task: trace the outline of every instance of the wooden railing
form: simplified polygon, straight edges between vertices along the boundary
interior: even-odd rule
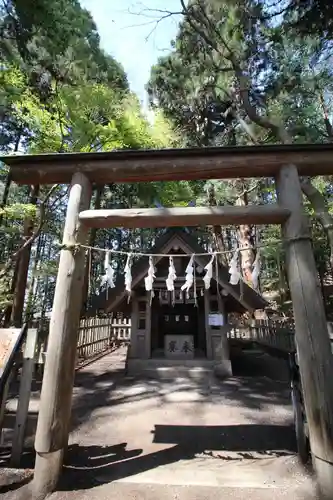
[[[78,360],[83,359],[91,358],[105,351],[120,346],[118,345],[129,343],[130,339],[131,327],[130,319],[116,319],[107,317],[103,318],[95,317],[93,318],[85,318],[81,319],[78,335]]]
[[[251,324],[239,327],[232,327],[227,336],[231,339],[243,340],[245,342],[254,342],[266,347],[268,347],[285,352],[291,352],[295,351],[294,329],[293,325],[281,322],[268,321],[264,320],[258,320]]]
[[[127,318],[97,317],[90,317],[88,318],[81,318],[78,333],[77,356],[77,362],[80,366],[83,361],[97,356],[109,350],[111,350],[123,344],[127,344],[130,342],[131,328],[131,320]],[[38,365],[42,366],[44,363],[45,352],[47,351],[47,343],[49,327],[49,320],[45,319],[41,322],[34,322],[34,327],[38,329],[39,345]]]

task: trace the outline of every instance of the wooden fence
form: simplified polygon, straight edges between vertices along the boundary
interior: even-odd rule
[[[239,327],[236,326],[231,329],[228,334],[229,339],[233,339],[245,342],[254,342],[261,345],[261,346],[271,348],[277,351],[286,352],[294,352],[296,348],[295,346],[294,331],[294,325],[290,323],[279,322],[264,320],[257,320],[251,324]]]
[[[127,318],[97,317],[81,318],[78,333],[77,356],[77,362],[80,366],[83,361],[97,356],[107,351],[115,348],[122,344],[127,344],[130,342],[131,330],[131,320]],[[49,320],[43,318],[43,321],[35,321],[32,326],[38,330],[38,346],[37,365],[43,365],[45,354],[47,350],[47,344],[49,328]]]
[[[130,342],[131,324],[131,320],[126,318],[122,319],[118,319],[106,317],[104,318],[95,317],[93,318],[85,318],[81,319],[78,334],[77,354],[79,359],[86,359],[94,357],[99,354],[110,349],[117,347],[122,344],[126,344]]]

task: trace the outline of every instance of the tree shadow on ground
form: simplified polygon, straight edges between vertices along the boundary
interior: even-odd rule
[[[269,355],[255,356],[248,353],[243,353],[234,360],[234,376],[225,380],[220,380],[209,377],[205,374],[200,378],[189,375],[185,380],[175,376],[167,379],[150,379],[142,377],[128,377],[124,375],[125,355],[123,361],[123,365],[112,369],[112,357],[110,357],[110,370],[104,368],[102,372],[96,371],[96,367],[92,366],[76,374],[73,403],[72,422],[72,430],[86,422],[91,418],[91,414],[100,408],[122,406],[139,401],[149,404],[150,400],[156,404],[156,400],[162,405],[170,401],[170,397],[186,391],[191,391],[198,396],[198,403],[223,404],[223,401],[241,405],[245,408],[260,410],[269,405],[276,405],[287,408],[291,406],[290,391],[286,364],[284,360],[274,361]]]
[[[138,401],[144,401],[148,402],[158,400],[160,405],[168,402],[171,396],[187,391],[192,391],[198,394],[198,403],[220,404],[224,401],[241,405],[245,408],[260,410],[268,405],[277,405],[281,407],[290,407],[290,393],[286,363],[282,360],[274,360],[271,356],[263,355],[256,355],[246,352],[232,358],[234,377],[220,381],[212,377],[208,380],[207,373],[200,378],[188,376],[187,380],[180,381],[178,377],[171,377],[166,380],[126,377],[125,373],[126,349],[120,349],[108,355],[103,359],[76,372],[73,396],[73,406],[71,431],[75,430],[79,426],[90,420],[92,413],[101,408],[123,406]],[[29,446],[35,432],[38,414],[30,415],[28,424]],[[13,421],[7,428],[13,428]],[[141,385],[141,390],[135,390]]]
[[[211,449],[227,453],[213,456],[222,460],[254,460],[254,454],[272,457],[287,456],[295,452],[295,439],[293,429],[288,426],[262,425],[201,426],[165,425],[155,425],[153,442],[171,446],[155,452],[143,455],[140,449],[127,449],[127,443],[122,443],[115,446],[84,446],[74,445],[69,448],[62,477],[59,486],[61,491],[87,489],[99,485],[126,478],[140,473],[183,460],[189,460],[201,455],[209,457],[211,452],[205,451]],[[232,452],[237,452],[237,456],[227,456]]]
[[[228,401],[247,408],[260,410],[270,405],[290,407],[290,396],[289,383],[279,380],[279,367],[275,368],[276,379],[266,377],[267,364],[271,363],[267,358],[263,364],[263,357],[256,358],[245,353],[235,361],[235,377],[220,381],[206,375],[201,378],[189,376],[185,381],[175,377],[164,380],[127,377],[124,374],[126,352],[120,350],[107,356],[103,362],[98,361],[76,373],[72,417],[72,431],[91,419],[96,410],[111,407],[110,417],[112,420],[112,408],[116,409],[120,404],[126,413],[127,406],[129,414],[133,413],[132,403],[138,401],[161,406],[170,402],[170,396],[192,392],[198,395],[197,409],[207,402],[220,405]],[[128,468],[131,474],[132,468],[136,470],[141,467],[145,470],[154,466],[154,459],[170,463],[185,457],[189,453],[193,457],[193,451],[183,439],[179,444],[177,440],[172,448],[148,455],[113,459],[111,465],[103,447],[92,447],[92,455],[99,450],[106,463],[98,469],[111,467],[110,472],[116,477],[125,473]],[[21,467],[33,467],[33,452],[26,450]],[[213,431],[208,429],[203,437],[201,442],[215,441],[217,430],[211,436]],[[252,430],[260,441],[263,429],[270,426],[262,425]],[[196,439],[190,428],[190,434],[187,438],[190,442]],[[293,433],[292,427],[287,426],[287,434]],[[86,454],[84,446],[75,450],[82,450],[84,458]],[[250,431],[244,432],[248,440]],[[207,453],[201,445],[201,453]],[[269,450],[269,446],[262,446],[263,449]],[[275,431],[280,432],[274,425]],[[281,370],[285,368],[282,363]],[[295,450],[288,448],[290,452]],[[247,453],[246,449],[241,452]],[[120,454],[116,451],[115,456]]]

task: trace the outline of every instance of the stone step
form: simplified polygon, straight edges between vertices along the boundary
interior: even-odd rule
[[[157,358],[150,359],[131,359],[127,360],[134,365],[141,365],[152,368],[180,366],[181,367],[204,368],[208,369],[213,367],[216,362],[214,360],[200,359],[181,359],[173,358],[175,359]]]
[[[136,377],[138,376],[145,378],[165,380],[183,380],[183,379],[199,381],[208,378],[212,376],[212,370],[202,369],[175,367],[161,367],[159,368],[149,368],[136,372],[131,371],[130,374]]]
[[[186,377],[190,379],[199,379],[215,375],[223,377],[230,374],[230,361],[217,362],[216,360],[199,360],[157,359],[140,360],[138,359],[129,359],[127,366],[127,374],[131,376],[144,376],[154,378],[182,378]]]

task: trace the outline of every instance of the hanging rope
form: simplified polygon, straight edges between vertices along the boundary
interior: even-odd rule
[[[109,252],[116,255],[126,255],[126,256],[130,253],[134,256],[139,257],[146,257],[150,256],[160,258],[167,257],[188,258],[188,254],[166,254],[143,252],[129,252],[124,250],[107,249],[80,244],[69,245],[65,244],[60,244],[57,246],[61,249],[73,250],[82,248],[87,249],[98,252]],[[282,245],[286,243],[281,240],[272,240],[268,243],[255,245],[254,249],[269,247],[273,245]],[[226,250],[224,251],[215,251],[214,254],[217,255],[223,255],[234,254],[235,250]],[[195,256],[200,257],[206,256],[210,256],[213,254],[210,252],[205,252],[201,253],[195,253]],[[238,248],[237,250],[240,252],[249,250],[246,248]]]
[[[177,279],[174,258],[189,258],[188,254],[152,254],[140,252],[136,253],[110,249],[105,249],[84,245],[61,245],[61,248],[71,249],[76,252],[81,248],[87,249],[89,274],[88,288],[91,291],[90,275],[92,270],[92,252],[97,251],[104,252],[105,256],[104,261],[104,274],[101,279],[101,286],[106,285],[106,295],[108,299],[109,288],[115,288],[115,271],[110,263],[111,254],[127,255],[126,263],[124,271],[125,283],[125,289],[128,294],[128,301],[130,301],[132,289],[132,264],[135,256],[147,257],[149,262],[147,275],[145,278],[145,288],[150,294],[150,304],[155,294],[153,288],[155,277],[154,257],[161,258],[169,258],[169,269],[166,284],[167,291],[172,293],[172,304],[175,304],[175,280]],[[231,285],[237,285],[241,280],[240,287],[240,295],[242,300],[244,292],[244,284],[240,269],[239,262],[240,253],[243,249],[238,248],[235,250],[229,250],[211,253],[204,253],[192,254],[185,270],[185,281],[179,292],[179,300],[182,301],[184,291],[188,300],[190,296],[189,291],[194,284],[194,301],[197,306],[198,290],[196,279],[195,257],[206,256],[211,258],[204,268],[205,274],[203,278],[204,289],[199,287],[201,295],[210,288],[215,266],[215,275],[217,286],[217,295],[219,302],[221,299],[221,294],[219,284],[219,264],[218,255],[227,254],[233,254],[229,267],[229,271],[230,277],[229,281]],[[256,257],[253,264],[252,279],[252,285],[257,290],[261,264],[259,247],[272,246],[272,241],[267,245],[257,245]],[[166,300],[160,292],[160,300]],[[275,243],[282,243],[279,240]]]

